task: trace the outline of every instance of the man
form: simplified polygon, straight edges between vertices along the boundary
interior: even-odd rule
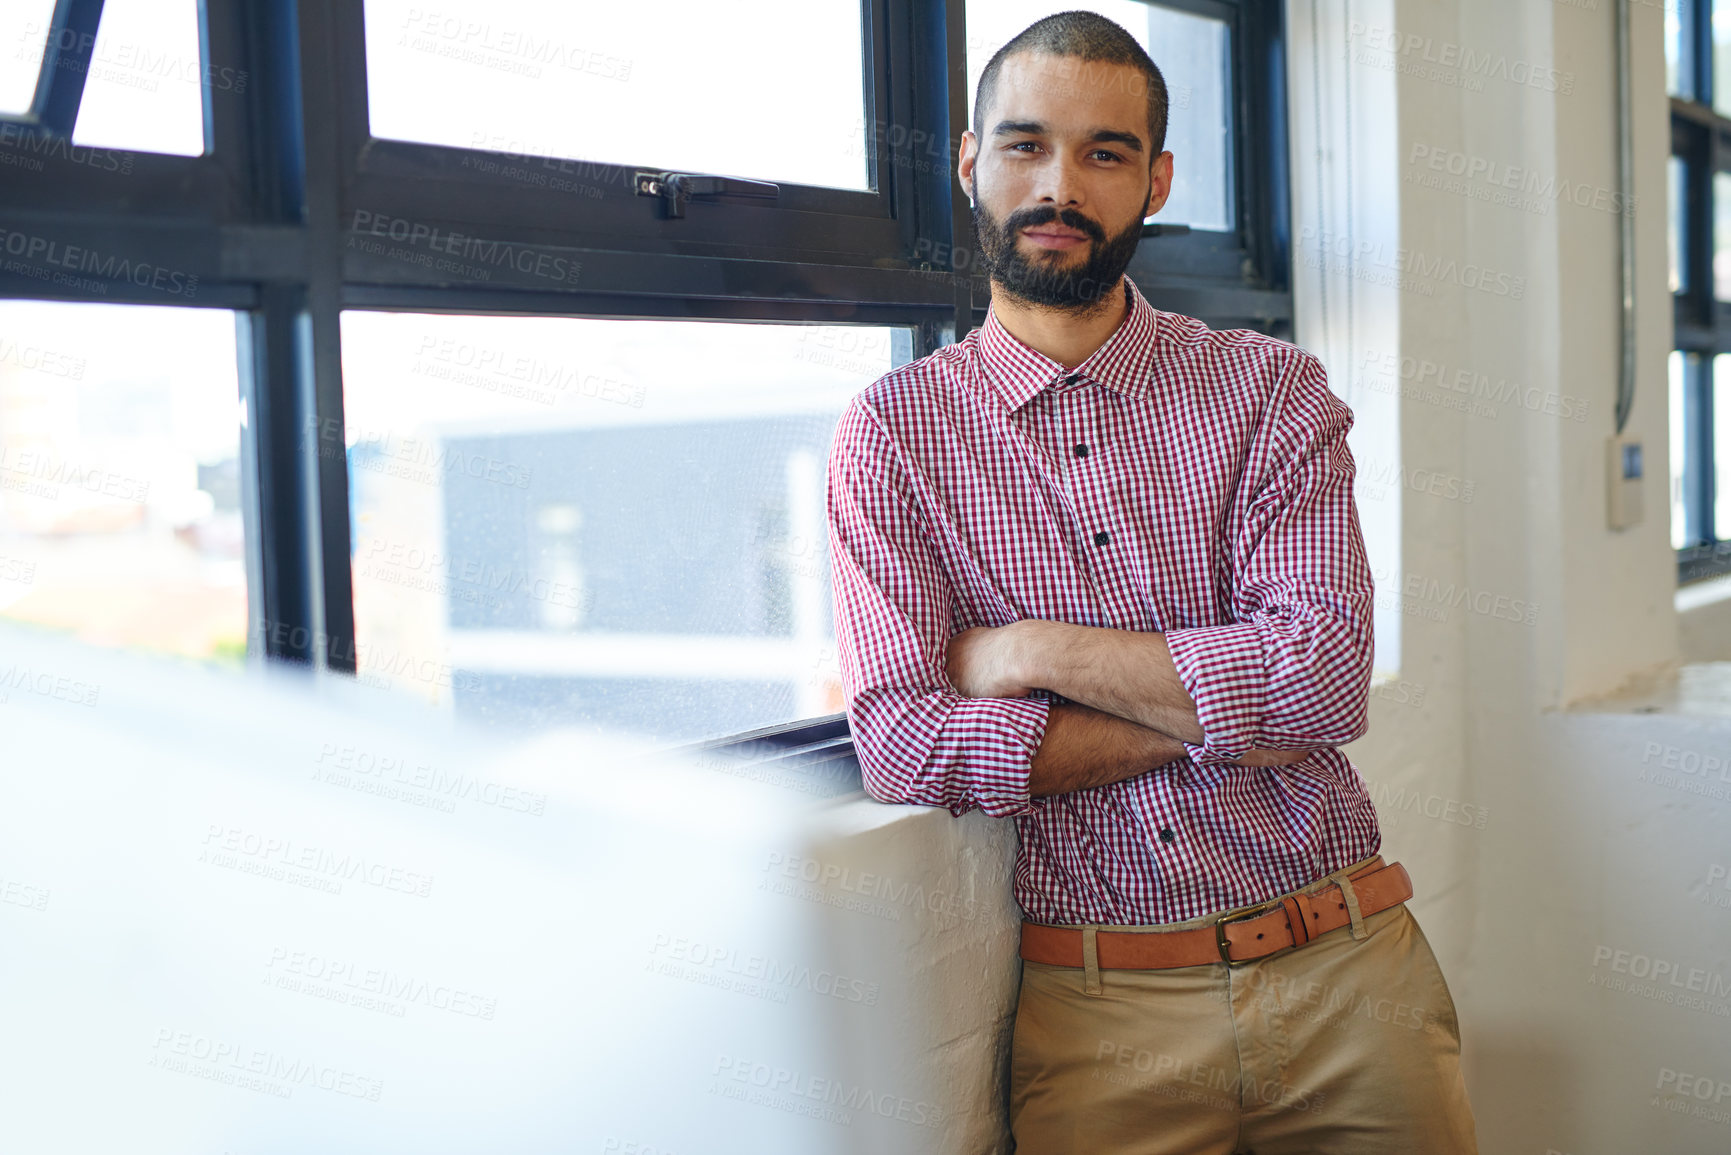
[[[872,384],[843,413],[829,461],[828,512],[846,704],[866,787],[875,798],[1015,818],[1021,841],[1013,887],[1024,912],[1023,973],[1012,1051],[1010,1122],[1020,1155],[1474,1152],[1453,1004],[1429,946],[1403,902],[1412,893],[1403,868],[1381,861],[1376,816],[1362,780],[1338,748],[1366,730],[1373,592],[1353,501],[1348,409],[1329,392],[1319,363],[1290,344],[1152,309],[1124,273],[1146,218],[1168,199],[1174,160],[1164,149],[1167,95],[1158,69],[1122,27],[1075,11],[1036,22],[999,51],[985,70],[958,160],[993,298],[984,327]]]

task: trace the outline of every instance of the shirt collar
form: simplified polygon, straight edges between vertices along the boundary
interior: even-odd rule
[[[1129,277],[1124,278],[1128,315],[1106,342],[1073,370],[1025,345],[1005,329],[991,307],[979,334],[978,353],[987,381],[1012,413],[1047,388],[1068,388],[1071,376],[1079,379],[1076,386],[1093,382],[1124,395],[1145,400],[1151,395],[1150,380],[1158,315]]]

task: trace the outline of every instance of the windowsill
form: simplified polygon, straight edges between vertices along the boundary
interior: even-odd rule
[[[1673,597],[1676,612],[1683,613],[1731,599],[1731,574],[1702,580],[1679,587]]]
[[[1692,589],[1712,583],[1723,577],[1731,576],[1731,542],[1719,542],[1711,545],[1690,547],[1677,550],[1679,589]]]
[[[1657,679],[1644,686],[1611,696],[1580,703],[1570,708],[1569,713],[1658,715],[1705,718],[1731,718],[1731,661],[1689,663],[1681,666],[1670,676]]]

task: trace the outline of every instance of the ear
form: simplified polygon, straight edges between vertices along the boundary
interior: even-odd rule
[[[975,201],[972,192],[974,171],[978,156],[978,140],[972,130],[965,130],[961,138],[956,171],[958,179],[971,204]]]
[[[1173,174],[1173,154],[1167,150],[1155,158],[1150,167],[1150,190],[1143,215],[1144,219],[1159,212],[1170,196]]]

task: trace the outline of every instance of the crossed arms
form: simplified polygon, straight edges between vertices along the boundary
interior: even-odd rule
[[[1205,737],[1194,702],[1180,678],[1163,634],[1086,627],[1031,618],[998,628],[976,627],[955,634],[946,648],[947,677],[967,697],[1025,697],[1033,688],[1052,690],[1070,701],[1052,706],[1041,742],[1030,764],[1029,795],[1040,797],[1110,784],[1186,756],[1188,742],[1201,743]],[[1311,750],[1250,750],[1232,760],[1246,766],[1281,766],[1303,761]]]
[[[1352,499],[1353,463],[1344,440],[1352,415],[1331,393],[1315,359],[1297,355],[1276,384],[1251,444],[1244,480],[1248,496],[1226,548],[1231,565],[1230,621],[1157,633],[1124,631],[1031,619],[952,633],[959,606],[957,584],[939,562],[938,534],[921,514],[918,465],[905,461],[879,416],[859,398],[843,414],[829,460],[828,512],[838,642],[849,717],[867,791],[882,801],[944,805],[957,815],[974,806],[995,817],[1029,813],[1059,794],[1123,780],[1186,756],[1203,765],[1284,766],[1363,734],[1369,693],[1372,584]],[[1059,695],[1059,702],[1026,696],[1035,687]]]

